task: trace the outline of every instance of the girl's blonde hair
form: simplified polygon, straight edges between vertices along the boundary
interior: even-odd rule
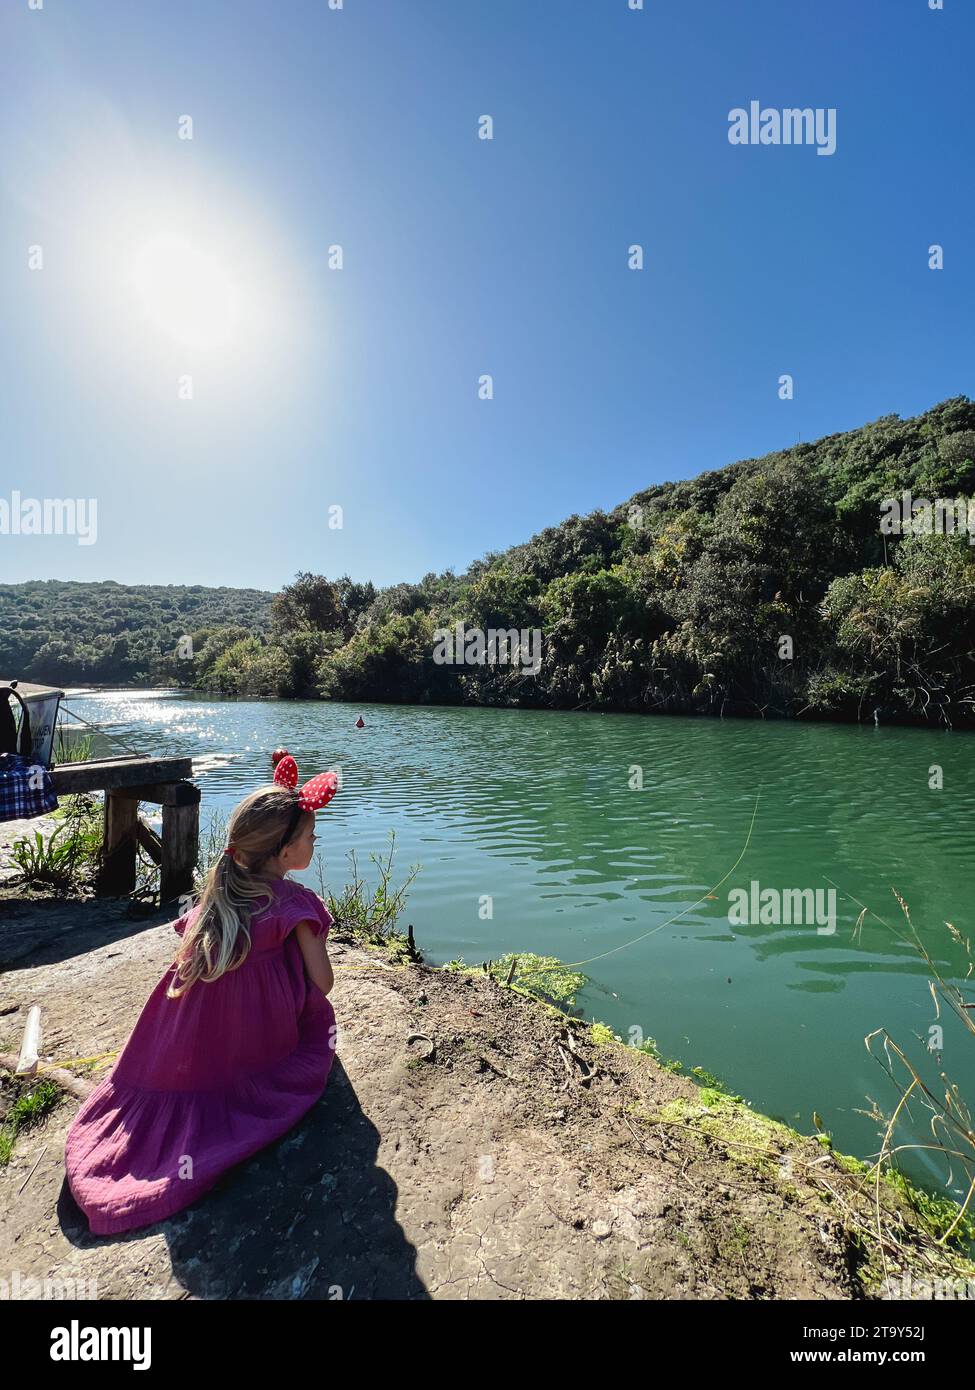
[[[234,855],[223,852],[209,871],[193,923],[186,929],[175,959],[176,971],[166,994],[174,998],[186,993],[198,980],[212,981],[242,965],[251,947],[249,920],[274,900],[268,879],[260,877],[267,862],[281,852],[311,813],[302,811],[295,791],[277,784],[259,788],[244,799],[233,812],[228,827],[228,845],[233,847]]]

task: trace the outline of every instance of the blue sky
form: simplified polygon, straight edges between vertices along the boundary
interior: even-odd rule
[[[568,516],[621,502],[637,489],[895,414],[911,416],[952,395],[972,394],[973,224],[971,77],[975,14],[960,0],[932,13],[924,0],[647,0],[641,13],[616,0],[346,0],[338,12],[324,0],[43,0],[6,0],[0,20],[6,75],[0,98],[0,290],[4,306],[0,382],[4,495],[97,498],[97,544],[66,536],[0,536],[0,579],[66,578],[280,587],[300,568],[387,583],[466,563]],[[728,112],[754,100],[766,107],[836,108],[837,148],[729,145]],[[627,247],[645,246],[645,270],[627,269]],[[945,246],[945,270],[928,270],[927,247]],[[795,400],[778,399],[780,374],[795,377]],[[494,400],[477,399],[481,374],[494,376]],[[494,118],[494,140],[476,138],[482,114]],[[331,245],[343,247],[343,269],[328,268]],[[28,269],[30,246],[42,247],[43,269]],[[178,139],[182,116],[192,116],[193,140]],[[342,529],[329,528],[329,507],[342,507]]]

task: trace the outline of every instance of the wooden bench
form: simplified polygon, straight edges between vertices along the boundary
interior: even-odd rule
[[[102,895],[120,896],[133,891],[136,881],[137,844],[141,844],[160,869],[160,902],[167,902],[192,891],[194,870],[198,856],[200,789],[187,780],[192,776],[192,759],[184,757],[160,758],[127,756],[65,764],[50,769],[55,790],[59,796],[95,791],[105,791],[103,860],[96,889]],[[140,800],[162,806],[162,833],[161,838],[138,818]]]

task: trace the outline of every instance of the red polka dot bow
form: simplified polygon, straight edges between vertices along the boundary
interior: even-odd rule
[[[303,811],[315,811],[326,806],[338,790],[338,778],[336,772],[326,772],[315,776],[298,791],[298,801]],[[274,753],[276,764],[273,781],[292,790],[298,786],[298,770],[296,760],[283,749]]]

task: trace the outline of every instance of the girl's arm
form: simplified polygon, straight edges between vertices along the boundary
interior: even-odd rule
[[[316,933],[311,923],[306,920],[297,924],[295,930],[309,979],[327,996],[334,985],[334,973],[327,952],[325,939]]]

